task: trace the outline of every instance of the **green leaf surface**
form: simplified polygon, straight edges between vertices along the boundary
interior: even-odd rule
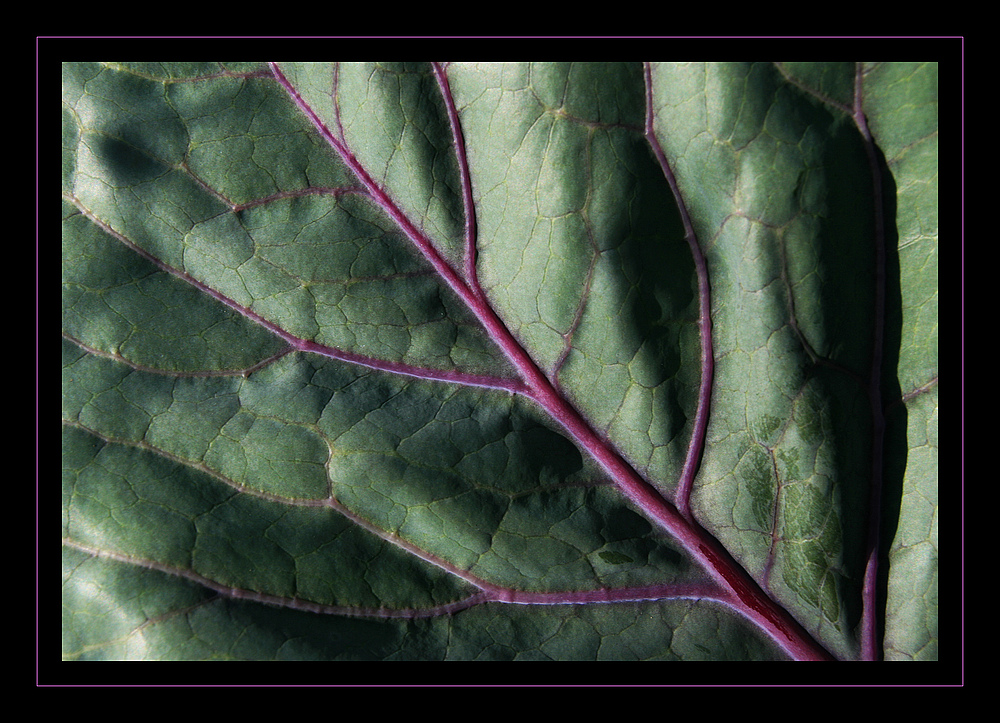
[[[660,64],[66,63],[63,68],[63,657],[72,660],[610,660],[937,659],[937,65],[913,63]]]

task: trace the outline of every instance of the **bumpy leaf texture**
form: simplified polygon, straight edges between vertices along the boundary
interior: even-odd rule
[[[608,660],[935,659],[937,652],[937,68],[934,64],[692,64],[66,63],[63,76],[63,642],[65,659]]]

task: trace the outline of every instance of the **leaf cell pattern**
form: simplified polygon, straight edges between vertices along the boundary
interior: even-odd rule
[[[66,659],[513,659],[604,660],[935,659],[936,654],[937,340],[937,68],[934,64],[320,63],[173,64],[68,62],[63,69],[63,634]]]

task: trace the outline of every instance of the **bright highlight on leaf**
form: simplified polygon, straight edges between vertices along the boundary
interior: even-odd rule
[[[67,63],[63,69],[63,654],[66,659],[680,660],[937,659],[937,68],[934,64],[318,63],[177,64]]]

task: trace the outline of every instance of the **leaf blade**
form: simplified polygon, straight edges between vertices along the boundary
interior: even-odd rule
[[[222,567],[172,566],[173,574],[252,593],[235,598],[295,608],[299,588],[310,590],[307,604],[340,606],[336,593],[311,589],[325,564],[351,569],[349,554],[330,552],[308,571],[290,551],[300,537],[281,521],[309,511],[338,512],[386,563],[369,567],[369,582],[415,559],[449,583],[428,598],[419,584],[346,601],[349,609],[444,611],[446,605],[473,605],[457,623],[428,623],[427,643],[446,630],[457,642],[468,619],[516,620],[510,635],[528,635],[532,613],[512,615],[486,601],[571,603],[577,594],[677,598],[641,606],[673,620],[657,643],[616,646],[605,622],[619,615],[616,603],[533,613],[580,631],[558,642],[476,643],[443,654],[475,657],[542,655],[672,657],[683,619],[725,601],[770,626],[756,592],[731,578],[732,564],[700,548],[700,526],[682,522],[667,500],[693,447],[699,374],[698,287],[680,216],[644,138],[642,66],[612,64],[483,68],[461,65],[315,67],[277,64],[285,83],[259,65],[189,79],[171,70],[151,79],[126,66],[72,67],[83,91],[68,90],[68,118],[93,118],[64,132],[68,190],[66,277],[66,436],[92,429],[97,439],[208,475],[203,483],[267,501],[285,513],[253,513],[281,542],[256,552],[273,569],[232,576],[245,552],[210,546]],[[817,192],[816,174],[839,188],[832,156],[857,157],[840,131],[846,121],[771,69],[717,66],[711,131],[747,147],[729,156],[707,146],[684,161],[675,127],[658,131],[708,256],[722,365],[713,406],[757,408],[752,414],[713,416],[704,470],[728,487],[713,504],[705,481],[696,485],[696,511],[758,579],[843,657],[854,656],[852,589],[859,537],[837,511],[857,490],[839,482],[863,467],[865,433],[853,429],[833,455],[815,437],[846,430],[864,401],[855,379],[871,354],[823,310],[840,299],[817,294],[808,269],[819,258],[853,298],[858,288],[835,254],[773,251],[821,235],[798,218],[822,203],[846,209],[853,199]],[[129,300],[150,297],[147,274],[166,283],[192,284],[210,315],[163,335],[187,354],[142,337],[156,314],[139,315],[119,302],[92,324],[85,309],[100,308],[120,286]],[[83,219],[96,220],[106,236],[148,256],[155,270],[86,271]],[[124,74],[128,113],[83,113],[113,72]],[[611,491],[609,477],[629,492],[653,520],[676,519],[682,545],[665,541]],[[362,117],[420,99],[371,145],[364,142]],[[714,654],[780,655],[766,639],[744,648],[745,623],[738,623]],[[164,138],[137,139],[126,118],[150,117]],[[213,163],[213,146],[270,172]],[[86,521],[75,482],[66,493],[76,531]],[[470,170],[477,224],[463,198],[463,157]],[[739,592],[735,599],[697,569],[705,563]],[[747,377],[773,396],[762,404],[740,390]],[[496,138],[498,108],[521,120]],[[234,537],[223,514],[204,539]],[[244,348],[224,341],[256,326],[256,341]],[[685,88],[657,66],[655,88]],[[724,106],[741,77],[746,105]],[[303,538],[340,535],[303,522]],[[802,144],[818,117],[831,132]],[[838,210],[826,233],[850,234]],[[730,360],[745,346],[757,350],[742,367]],[[755,228],[757,246],[728,245]],[[441,91],[454,92],[455,117],[437,94]],[[669,102],[660,97],[654,117],[665,119]],[[288,110],[319,109],[312,121]],[[469,229],[478,226],[479,245],[469,247]],[[511,159],[497,174],[488,159]],[[331,136],[316,140],[317,117]],[[156,198],[178,196],[176,209]],[[710,623],[695,626],[708,641]]]

